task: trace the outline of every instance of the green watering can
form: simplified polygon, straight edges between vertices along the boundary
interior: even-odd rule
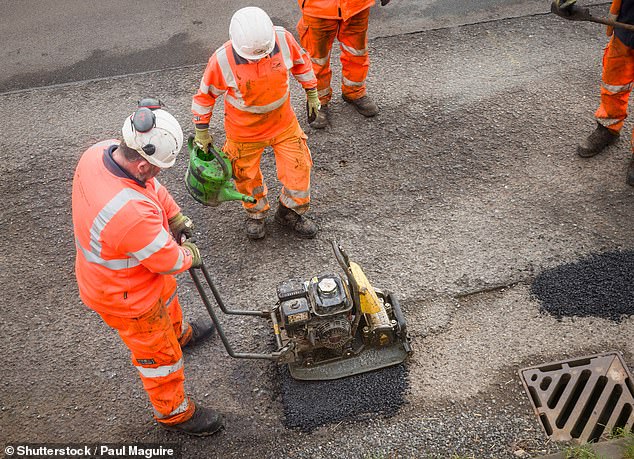
[[[232,178],[232,171],[231,162],[225,154],[213,144],[207,153],[194,143],[194,136],[190,136],[188,140],[189,160],[189,166],[185,178],[187,190],[196,201],[208,206],[218,206],[221,202],[237,200],[252,203],[256,202],[255,198],[238,192],[235,188]]]

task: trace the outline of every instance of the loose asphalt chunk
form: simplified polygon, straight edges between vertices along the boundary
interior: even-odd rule
[[[406,365],[402,364],[342,379],[323,381],[300,381],[292,378],[286,366],[280,366],[281,391],[284,410],[284,425],[288,428],[292,428],[307,432],[326,424],[343,421],[354,421],[379,416],[389,417],[395,415],[405,402],[405,396],[408,385]]]
[[[567,316],[577,316],[581,317],[594,316],[619,321],[624,317],[634,314],[634,250],[624,250],[591,255],[576,262],[559,266],[543,272],[536,278],[531,287],[531,293],[541,301],[541,310],[560,318]]]

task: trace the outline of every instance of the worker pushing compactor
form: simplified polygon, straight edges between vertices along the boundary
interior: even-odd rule
[[[266,12],[256,6],[239,9],[232,17],[229,29],[230,40],[215,51],[208,62],[197,92],[193,97],[192,110],[195,127],[195,141],[200,148],[207,150],[212,146],[213,138],[209,131],[209,124],[216,99],[224,95],[226,141],[222,150],[231,159],[237,192],[256,198],[257,202],[242,202],[247,214],[245,229],[249,239],[262,239],[265,235],[265,217],[270,207],[260,164],[265,147],[272,147],[275,157],[278,177],[283,186],[274,220],[291,229],[300,237],[313,238],[319,230],[317,224],[305,216],[310,204],[310,179],[312,160],[305,134],[301,128],[290,104],[289,71],[306,91],[309,115],[316,116],[320,106],[316,88],[317,83],[308,55],[285,28],[274,26]]]
[[[572,20],[599,22],[609,24],[607,28],[607,35],[611,38],[604,51],[603,60],[603,71],[601,85],[601,98],[599,107],[595,114],[597,125],[594,131],[578,145],[577,150],[578,155],[585,158],[594,156],[602,152],[605,148],[618,140],[624,121],[627,116],[628,101],[634,84],[634,26],[634,0],[613,0],[610,9],[610,13],[608,19],[595,18],[590,15],[588,9],[578,7],[575,0],[554,0],[551,8],[554,13],[564,18]],[[626,179],[627,184],[634,186],[634,156],[629,163]],[[634,154],[634,130],[632,136],[632,149]]]
[[[132,355],[132,363],[136,367],[154,409],[155,418],[162,427],[195,435],[209,435],[223,428],[222,416],[213,410],[195,404],[185,395],[182,347],[195,345],[214,331],[212,324],[201,320],[184,324],[173,275],[202,264],[196,244],[186,241],[179,245],[183,236],[190,236],[193,227],[190,219],[183,215],[171,195],[155,176],[162,170],[172,166],[183,144],[183,134],[178,121],[154,100],[144,100],[133,114],[126,118],[122,130],[122,140],[111,139],[94,144],[82,155],[75,172],[72,194],[72,210],[76,247],[76,276],[82,301],[98,313],[109,326],[116,329]]]

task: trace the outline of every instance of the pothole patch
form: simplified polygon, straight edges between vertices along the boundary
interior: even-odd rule
[[[617,428],[634,433],[634,381],[620,354],[616,352],[610,352],[569,360],[549,363],[519,370],[520,377],[537,416],[546,434],[555,441],[568,441],[575,440],[581,443],[598,441],[604,433],[610,433]]]
[[[406,402],[405,397],[408,386],[408,373],[405,363],[341,379],[322,381],[302,381],[293,379],[285,366],[280,366],[282,402],[284,409],[284,426],[308,432],[322,425],[345,421],[357,421],[379,416],[389,417],[395,415],[401,406]]]
[[[618,321],[622,320],[624,316],[634,315],[634,250],[625,250],[592,255],[573,263],[563,265],[543,272],[536,278],[531,287],[531,292],[541,303],[541,309],[559,318],[573,316],[583,317],[592,316]]]

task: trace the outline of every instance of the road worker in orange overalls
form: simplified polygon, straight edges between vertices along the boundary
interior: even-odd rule
[[[125,120],[122,130],[122,141],[114,139],[99,142],[83,153],[75,172],[72,191],[72,211],[76,248],[76,275],[81,299],[90,308],[96,311],[109,326],[117,330],[122,340],[131,351],[133,364],[137,369],[154,409],[155,418],[162,427],[195,435],[210,435],[223,427],[222,416],[213,410],[194,404],[185,393],[182,348],[199,342],[213,332],[213,326],[202,321],[184,323],[173,275],[201,265],[200,254],[195,244],[186,240],[179,245],[183,237],[191,237],[192,221],[182,214],[179,207],[166,189],[155,177],[160,171],[173,165],[182,146],[183,134],[178,121],[154,100],[144,100],[133,114]]]
[[[278,180],[283,184],[275,217],[278,223],[293,230],[300,237],[313,238],[318,231],[317,224],[305,216],[310,204],[310,177],[312,161],[305,134],[301,128],[290,104],[289,73],[306,89],[309,114],[315,117],[320,108],[316,88],[317,84],[308,55],[299,45],[290,33],[281,27],[274,27],[267,13],[255,6],[239,9],[232,17],[229,29],[230,39],[210,56],[197,93],[193,96],[192,109],[196,144],[205,150],[214,142],[208,128],[215,102],[219,96],[224,95],[226,141],[223,150],[231,160],[236,187],[239,192],[257,198],[257,203],[243,203],[247,216],[245,228],[248,239],[262,239],[265,235],[265,216],[270,207],[260,164],[263,151],[266,147],[272,147],[275,156]]]
[[[577,152],[580,157],[593,157],[615,142],[619,137],[627,112],[629,97],[634,85],[634,32],[621,28],[608,27],[607,35],[612,37],[604,50],[603,63],[603,70],[601,86],[601,100],[600,105],[595,114],[597,126],[594,132],[578,145]],[[634,0],[613,0],[610,9],[610,18],[619,22],[634,24]],[[632,157],[629,164],[626,181],[629,185],[634,186],[634,157]],[[634,131],[632,137],[632,150],[634,154]]]
[[[370,8],[375,4],[375,0],[297,0],[302,12],[302,16],[297,26],[301,44],[309,53],[318,82],[317,89],[322,108],[314,121],[310,124],[312,128],[323,129],[328,125],[328,104],[332,97],[330,55],[335,37],[340,42],[342,71],[341,91],[343,100],[353,105],[358,112],[367,117],[374,117],[379,111],[378,105],[366,94],[366,80],[370,62],[368,52],[368,27]],[[390,0],[380,0],[383,6],[388,4]]]

